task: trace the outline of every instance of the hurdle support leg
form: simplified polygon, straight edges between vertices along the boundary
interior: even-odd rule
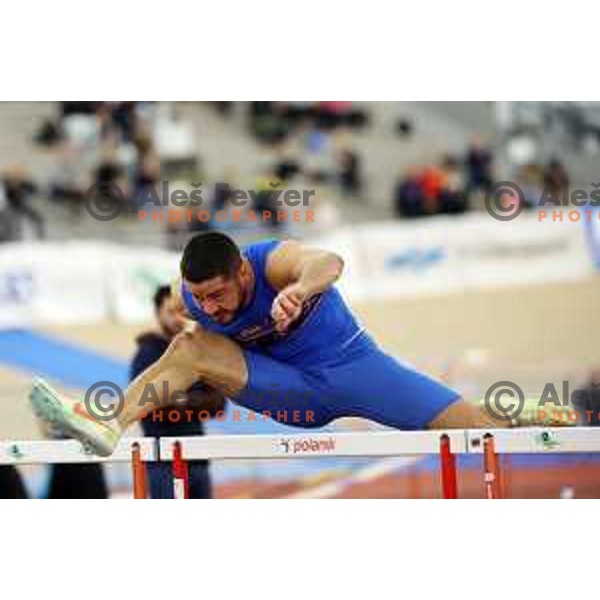
[[[440,457],[441,469],[442,491],[444,499],[455,499],[458,497],[457,490],[457,485],[456,462],[455,455],[452,453],[450,445],[450,439],[448,435],[445,434],[440,437]]]
[[[494,435],[490,434],[486,434],[483,439],[484,453],[484,478],[486,497],[488,499],[498,499],[502,497],[500,486],[500,474],[499,461],[495,449]]]
[[[189,499],[189,477],[187,461],[183,460],[181,443],[176,441],[173,445],[173,461],[172,465],[173,473],[173,485],[174,499]]]
[[[147,474],[145,465],[141,457],[141,448],[139,443],[135,442],[132,446],[132,463],[133,485],[134,499],[147,499]]]

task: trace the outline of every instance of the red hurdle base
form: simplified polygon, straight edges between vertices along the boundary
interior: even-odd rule
[[[189,475],[187,462],[183,459],[181,445],[179,442],[175,442],[173,446],[173,461],[172,465],[173,473],[173,491],[175,499],[189,499]]]
[[[456,462],[455,456],[451,451],[449,436],[444,434],[440,439],[440,451],[441,473],[443,499],[455,499],[458,497],[457,490],[457,485]]]
[[[502,497],[500,485],[500,476],[499,461],[495,449],[495,444],[493,434],[486,434],[484,437],[484,479],[486,499],[498,499]]]
[[[132,463],[133,483],[134,499],[147,499],[147,473],[145,464],[141,459],[141,449],[139,443],[135,442],[132,446]]]

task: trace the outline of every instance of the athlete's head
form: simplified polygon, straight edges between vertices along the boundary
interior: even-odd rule
[[[223,324],[231,321],[243,303],[249,282],[249,267],[242,257],[239,247],[227,236],[218,232],[208,232],[197,235],[189,241],[184,250],[180,265],[181,275],[203,312],[216,321]]]
[[[153,298],[156,316],[159,325],[163,331],[168,337],[172,337],[182,330],[182,324],[178,316],[172,301],[173,300],[170,286],[160,286],[156,291]]]

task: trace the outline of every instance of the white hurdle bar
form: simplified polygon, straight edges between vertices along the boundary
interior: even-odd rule
[[[443,498],[457,498],[455,454],[483,454],[486,497],[501,498],[499,454],[531,454],[600,452],[600,428],[583,428],[575,427],[541,428],[473,430],[443,430],[411,432],[387,432],[331,433],[280,435],[243,435],[190,437],[184,438],[168,437],[159,439],[159,460],[173,461],[175,495],[179,498],[187,498],[187,461],[210,459],[285,459],[319,457],[374,457],[408,455],[431,455],[440,454]]]
[[[440,440],[443,435],[448,435],[451,453],[466,453],[465,432],[461,430],[445,431],[326,433],[282,435],[238,435],[187,437],[160,437],[159,450],[161,460],[173,460],[175,442],[180,443],[183,460],[212,459],[261,459],[326,457],[367,457],[438,454],[440,450]]]
[[[39,464],[107,463],[111,462],[131,463],[133,478],[134,498],[141,499],[147,497],[147,483],[145,463],[158,460],[157,442],[155,438],[138,437],[140,438],[122,438],[114,452],[108,457],[101,457],[85,450],[81,443],[75,440],[7,441],[0,441],[0,465]]]
[[[562,427],[546,428],[524,428],[488,430],[465,430],[467,453],[484,453],[484,439],[486,435],[493,435],[495,450],[498,454],[569,453],[600,452],[600,428],[582,427]]]
[[[103,458],[85,451],[81,444],[74,440],[16,441],[0,441],[0,465],[78,463],[131,462],[134,476],[134,498],[147,497],[145,462],[168,461],[173,463],[173,484],[176,498],[189,498],[188,485],[187,460],[265,459],[282,459],[330,457],[380,457],[410,455],[440,455],[443,498],[457,498],[455,454],[484,454],[484,479],[487,498],[501,498],[499,454],[600,453],[600,428],[565,427],[561,428],[536,428],[482,430],[444,430],[405,432],[397,431],[310,433],[283,435],[242,435],[147,438],[123,438],[112,456]]]
[[[283,459],[329,457],[374,457],[408,455],[422,455],[441,454],[441,476],[443,496],[448,499],[457,497],[456,470],[454,454],[467,452],[465,432],[461,430],[444,431],[333,433],[300,434],[286,435],[243,435],[188,437],[177,438],[171,437],[161,438],[159,442],[160,460],[173,461],[173,481],[175,498],[182,499],[189,497],[188,488],[187,460],[220,459]]]
[[[0,464],[40,464],[126,462],[131,462],[133,448],[137,444],[139,448],[140,458],[143,462],[154,461],[158,460],[157,444],[155,438],[122,438],[114,453],[108,457],[102,457],[86,451],[79,441],[69,439],[61,440],[18,441],[0,441]]]

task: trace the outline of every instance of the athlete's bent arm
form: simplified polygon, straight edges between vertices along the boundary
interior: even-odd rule
[[[277,328],[281,330],[287,329],[291,323],[299,317],[302,311],[302,306],[310,297],[323,292],[339,279],[343,270],[344,264],[340,256],[331,252],[307,247],[297,242],[288,241],[283,243],[269,256],[266,268],[266,275],[268,280],[274,288],[280,291],[273,303],[271,314],[276,323]]]

